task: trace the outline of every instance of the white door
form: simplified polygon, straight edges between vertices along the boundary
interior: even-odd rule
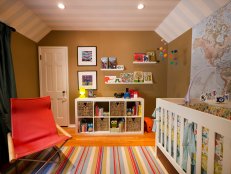
[[[51,98],[51,102],[53,114],[55,118],[56,123],[60,125],[61,126],[68,126],[69,120],[69,93],[68,88],[69,90],[68,83],[68,52],[67,47],[39,47],[39,64],[40,86],[40,96],[50,96]]]

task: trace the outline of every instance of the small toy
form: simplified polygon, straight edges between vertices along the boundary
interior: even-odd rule
[[[216,102],[221,103],[223,103],[225,101],[225,97],[223,96],[219,96],[221,97],[216,97]]]
[[[88,128],[88,132],[92,132],[93,130],[93,123],[89,123],[87,124]]]
[[[111,128],[117,128],[117,120],[111,120]]]
[[[153,123],[153,119],[149,117],[144,117],[144,131],[148,132],[148,133],[152,132]]]
[[[122,98],[124,95],[124,93],[114,93],[114,97],[118,98]]]
[[[124,93],[124,97],[125,99],[129,99],[130,97],[129,88],[126,88],[126,92]]]
[[[129,108],[127,110],[127,116],[131,116],[132,114],[132,110],[133,109]]]

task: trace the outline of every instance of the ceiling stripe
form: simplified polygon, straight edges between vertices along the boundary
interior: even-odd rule
[[[181,0],[178,4],[172,11],[155,30],[158,34],[168,42],[170,42],[178,37],[186,31],[191,28],[197,24],[203,19],[211,14],[218,9],[226,4],[229,0]],[[166,32],[160,32],[164,30]],[[171,26],[171,28],[168,27]]]
[[[37,42],[44,36],[52,30],[36,15],[24,5],[21,1],[17,0],[1,0],[0,3],[0,21],[1,21],[12,27],[14,27],[17,31],[18,32],[32,40],[36,42]]]

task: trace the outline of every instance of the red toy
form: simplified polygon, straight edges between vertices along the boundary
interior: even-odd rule
[[[152,132],[153,122],[154,122],[152,118],[148,117],[144,117],[144,131],[148,132],[148,133]]]

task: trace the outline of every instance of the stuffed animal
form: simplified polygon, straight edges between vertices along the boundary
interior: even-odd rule
[[[149,117],[145,117],[144,120],[144,130],[147,132],[152,132],[153,123],[153,119]]]
[[[117,128],[117,120],[111,120],[111,128]]]

